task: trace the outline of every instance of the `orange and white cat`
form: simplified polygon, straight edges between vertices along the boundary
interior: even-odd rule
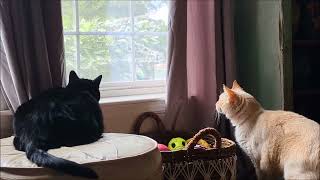
[[[225,115],[235,127],[235,134],[236,140],[240,146],[247,154],[250,158],[256,169],[256,173],[259,179],[275,179],[282,176],[285,180],[293,179],[302,180],[320,180],[320,125],[317,123],[301,115],[287,111],[272,111],[263,109],[253,96],[245,92],[235,80],[231,89],[224,85],[224,91],[220,96],[216,104],[216,111]]]

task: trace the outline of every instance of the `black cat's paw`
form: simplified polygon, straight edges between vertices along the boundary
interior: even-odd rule
[[[15,136],[13,140],[13,144],[16,150],[20,151],[24,151],[24,148],[22,147],[24,147],[21,143],[18,137]]]

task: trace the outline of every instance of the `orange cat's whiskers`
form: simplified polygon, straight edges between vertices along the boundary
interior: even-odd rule
[[[218,126],[220,123],[220,113],[217,111],[216,110],[215,117],[215,121]]]

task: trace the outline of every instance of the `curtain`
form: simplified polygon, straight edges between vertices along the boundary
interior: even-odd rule
[[[61,9],[61,2],[57,0],[0,0],[0,43],[1,71],[0,86],[5,99],[10,109],[14,112],[19,105],[43,91],[49,88],[63,86],[65,82],[64,52],[63,47],[63,31]]]
[[[168,62],[167,91],[167,109],[165,123],[167,128],[191,131],[196,131],[204,127],[211,126],[216,127],[219,125],[214,121],[215,105],[219,95],[222,91],[222,85],[226,84],[230,85],[235,78],[234,48],[232,2],[229,0],[203,0],[199,1],[193,0],[188,1],[180,0],[171,1],[169,19],[169,39]],[[230,126],[221,122],[223,131]]]
[[[215,104],[222,90],[222,85],[225,84],[231,86],[236,77],[234,34],[233,19],[234,15],[233,6],[234,1],[230,0],[177,0],[171,1],[169,17],[169,39],[168,62],[167,87],[167,108],[165,122],[166,128],[171,129],[186,131],[193,133],[204,127],[215,127],[221,132],[222,136],[234,140],[233,129],[229,121],[225,118],[221,118],[218,123],[215,119]],[[255,174],[254,169],[248,157],[238,148],[237,153],[238,159],[237,163],[238,175],[238,179],[255,179]]]

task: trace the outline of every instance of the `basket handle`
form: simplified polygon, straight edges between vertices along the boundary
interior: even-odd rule
[[[193,150],[195,146],[198,142],[199,140],[203,138],[207,135],[212,135],[214,136],[216,141],[215,146],[216,148],[220,149],[221,147],[222,142],[220,133],[215,129],[213,128],[206,128],[201,130],[196,134],[195,134],[191,141],[188,143],[186,148],[188,151]]]
[[[157,126],[158,132],[162,132],[163,131],[165,126],[164,125],[162,121],[158,115],[156,113],[152,112],[145,112],[141,114],[136,118],[136,122],[134,126],[134,134],[140,134],[141,125],[142,125],[145,120],[145,119],[150,118],[154,120],[156,122]]]

